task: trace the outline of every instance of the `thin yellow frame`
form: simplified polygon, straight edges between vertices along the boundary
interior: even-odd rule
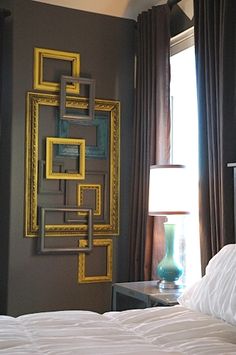
[[[60,92],[60,82],[52,82],[44,80],[44,75],[43,71],[44,59],[53,59],[71,62],[72,71],[71,76],[75,77],[79,77],[80,73],[80,53],[60,51],[51,49],[39,48],[35,47],[34,50],[34,81],[33,85],[34,89],[38,90],[54,92]],[[72,84],[67,84],[66,89],[68,93],[79,94],[79,83],[74,83]]]
[[[27,92],[26,125],[25,162],[25,237],[37,237],[39,228],[38,223],[38,171],[39,149],[38,137],[39,131],[40,107],[44,106],[55,107],[59,107],[59,95],[42,93]],[[120,197],[119,193],[120,189],[120,103],[117,101],[95,99],[95,111],[105,112],[109,112],[110,127],[109,148],[110,165],[109,172],[109,219],[108,223],[94,223],[93,236],[119,235]],[[45,236],[87,236],[88,228],[86,224],[71,223],[67,223],[63,225],[59,224],[47,224],[45,227]],[[87,99],[79,97],[73,97],[67,96],[66,104],[68,108],[85,109],[89,106]]]
[[[59,137],[46,137],[46,178],[49,179],[53,179],[76,180],[81,180],[85,179],[85,139],[57,138]],[[77,173],[67,173],[53,172],[53,145],[57,145],[74,145],[78,146],[80,150],[79,155],[79,172]]]
[[[77,187],[77,199],[78,203],[77,203],[79,207],[82,207],[83,203],[83,199],[84,197],[83,193],[87,190],[87,191],[94,190],[96,195],[95,204],[95,208],[93,211],[93,215],[96,216],[100,216],[101,214],[101,188],[102,188],[100,184],[78,184]],[[84,213],[82,212],[78,212],[78,215],[84,215]]]
[[[81,283],[86,283],[107,282],[112,282],[112,274],[113,254],[113,250],[112,239],[93,239],[93,246],[94,248],[99,247],[106,247],[107,251],[106,269],[107,271],[106,275],[86,276],[86,253],[82,252],[79,255],[79,259],[78,282]],[[79,247],[86,247],[88,242],[86,241],[88,240],[80,240],[79,243]]]

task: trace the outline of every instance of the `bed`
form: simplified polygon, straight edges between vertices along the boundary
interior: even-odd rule
[[[100,314],[88,311],[71,311],[49,312],[24,315],[16,318],[8,316],[0,316],[0,354],[46,354],[50,355],[79,354],[128,354],[143,355],[156,354],[236,354],[236,245],[227,245],[208,263],[206,274],[200,281],[184,292],[179,300],[180,305],[172,307],[157,307]]]

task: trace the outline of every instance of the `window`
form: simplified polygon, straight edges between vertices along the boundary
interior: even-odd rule
[[[193,29],[190,29],[172,39],[171,44],[171,118],[172,122],[171,143],[171,156],[173,164],[182,164],[186,166],[189,176],[189,191],[191,191],[191,200],[190,215],[182,218],[182,226],[180,222],[178,229],[176,251],[184,268],[183,282],[189,285],[193,283],[201,277],[200,258],[199,226],[198,215],[198,136],[197,101],[196,86],[195,61]]]

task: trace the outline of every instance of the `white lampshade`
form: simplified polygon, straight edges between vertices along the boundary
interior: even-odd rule
[[[185,166],[181,165],[156,165],[150,167],[149,197],[149,215],[166,215],[187,214],[189,210],[187,182],[187,176]]]

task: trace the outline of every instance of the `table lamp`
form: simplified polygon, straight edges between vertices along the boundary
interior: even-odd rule
[[[149,196],[149,215],[154,216],[169,216],[167,222],[164,223],[165,237],[165,256],[158,265],[157,270],[157,275],[161,281],[160,280],[159,287],[161,289],[173,289],[182,287],[182,284],[177,280],[182,276],[183,270],[182,266],[178,262],[175,257],[174,249],[175,235],[175,220],[172,216],[188,214],[188,204],[186,172],[185,166],[181,165],[152,165],[150,169]]]

